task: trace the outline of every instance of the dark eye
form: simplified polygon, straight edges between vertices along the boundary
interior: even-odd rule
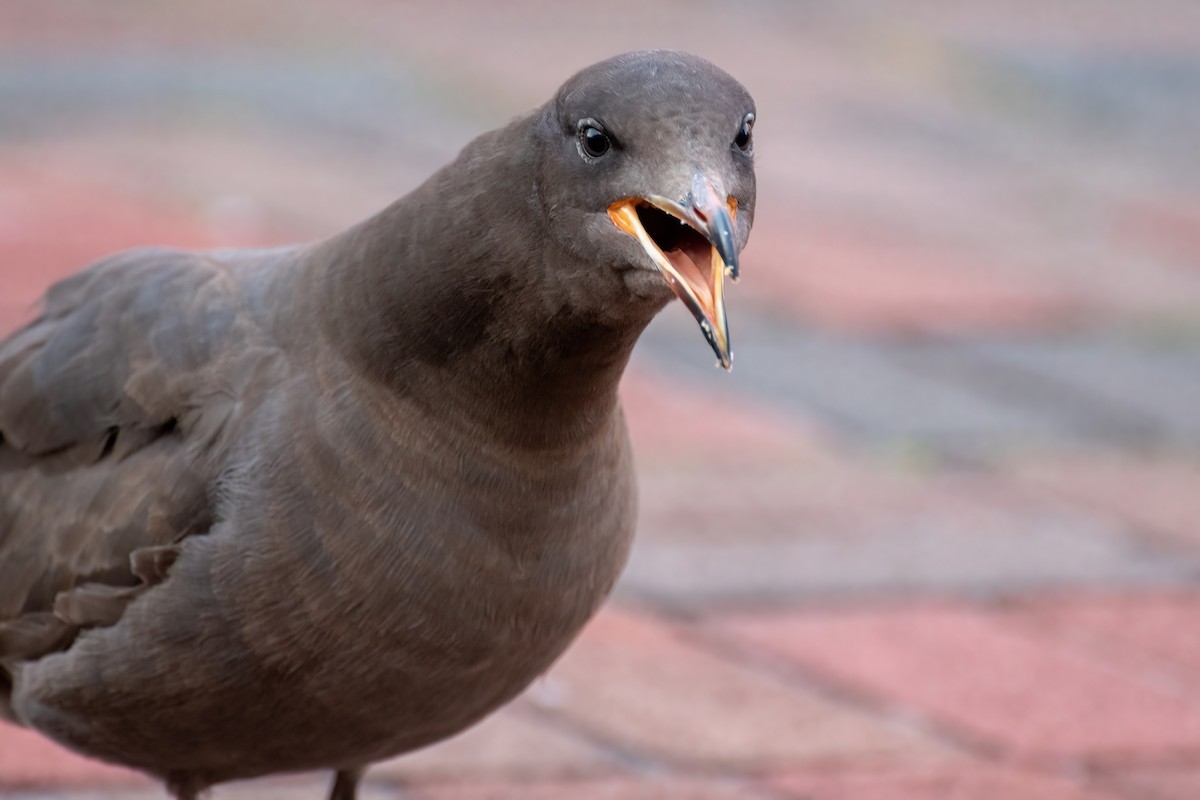
[[[755,117],[753,113],[747,113],[743,119],[737,134],[734,140],[734,145],[739,149],[743,151],[749,150],[752,142],[752,129]]]
[[[579,130],[579,145],[582,153],[591,159],[600,158],[611,149],[611,141],[607,134],[594,122],[587,120],[580,123]]]

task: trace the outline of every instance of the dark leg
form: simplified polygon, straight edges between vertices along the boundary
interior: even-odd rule
[[[169,793],[177,800],[197,800],[201,791],[205,788],[193,775],[183,771],[170,771],[166,777],[166,787]]]
[[[357,792],[358,783],[363,773],[363,768],[348,770],[338,770],[335,775],[335,779],[328,800],[355,800]]]

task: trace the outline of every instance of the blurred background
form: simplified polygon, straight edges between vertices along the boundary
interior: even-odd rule
[[[712,59],[746,84],[757,100],[758,215],[739,283],[728,296],[736,369],[724,375],[684,308],[669,306],[642,339],[623,388],[641,471],[642,509],[638,545],[614,600],[559,665],[509,708],[460,738],[372,771],[367,798],[763,798],[823,800],[1194,800],[1200,796],[1200,6],[1193,0],[1006,2],[935,0],[543,3],[227,0],[193,3],[3,0],[0,4],[0,331],[14,328],[50,282],[115,249],[144,244],[255,246],[322,238],[372,213],[410,189],[475,136],[542,102],[575,70],[622,50],[684,48]],[[162,797],[144,778],[69,755],[34,734],[0,725],[0,796],[29,798]],[[322,798],[326,775],[218,788],[214,797]]]

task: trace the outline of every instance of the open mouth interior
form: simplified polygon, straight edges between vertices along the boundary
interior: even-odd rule
[[[698,299],[708,307],[712,307],[715,300],[709,280],[713,256],[712,245],[705,236],[682,220],[642,200],[634,208],[645,231],[670,262],[681,278],[685,280]]]
[[[609,215],[618,229],[637,239],[668,285],[696,319],[706,339],[717,355],[719,365],[727,369],[731,368],[731,360],[723,296],[723,280],[727,271],[732,277],[736,270],[727,270],[715,244],[685,219],[693,219],[705,229],[712,226],[729,248],[731,219],[722,208],[713,209],[714,203],[706,201],[703,208],[685,209],[676,202],[661,197],[643,198],[632,197],[617,201],[609,207]],[[730,201],[730,212],[734,212],[734,204]]]

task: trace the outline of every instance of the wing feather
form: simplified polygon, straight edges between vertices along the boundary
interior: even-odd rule
[[[0,662],[31,658],[67,645],[81,626],[112,624],[144,586],[162,579],[173,560],[173,547],[182,537],[207,530],[213,522],[212,496],[223,458],[238,428],[239,394],[276,366],[280,359],[242,309],[238,287],[223,264],[202,255],[157,249],[117,254],[53,286],[46,294],[40,316],[0,344]]]

